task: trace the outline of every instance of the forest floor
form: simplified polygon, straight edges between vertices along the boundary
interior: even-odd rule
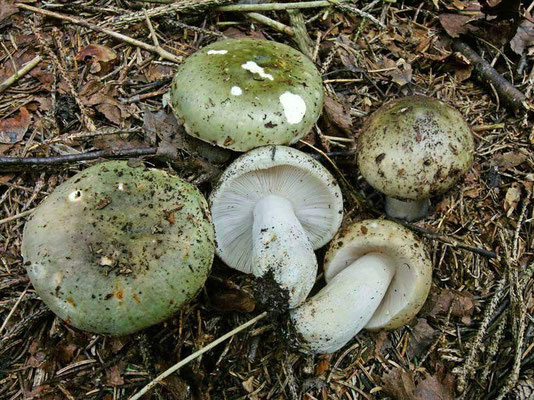
[[[157,167],[171,169],[208,195],[222,170],[237,154],[213,149],[215,155],[201,154],[183,138],[182,128],[161,103],[180,62],[205,45],[225,37],[257,37],[289,44],[309,55],[322,73],[326,98],[324,112],[315,129],[296,146],[317,157],[340,181],[345,201],[345,223],[366,218],[382,218],[383,200],[356,171],[354,149],[365,118],[388,100],[416,93],[436,97],[456,107],[471,125],[477,149],[474,164],[462,182],[435,200],[426,219],[409,225],[425,242],[433,263],[433,286],[424,308],[409,325],[390,332],[363,332],[333,355],[309,356],[290,349],[277,333],[275,322],[265,318],[164,379],[144,398],[159,399],[532,399],[534,395],[534,332],[532,198],[534,168],[531,100],[534,84],[534,19],[530,14],[533,5],[516,0],[462,0],[320,2],[312,8],[295,8],[291,12],[240,5],[236,11],[223,8],[232,1],[217,0],[179,1],[171,5],[127,0],[53,1],[22,0],[18,3],[0,0],[0,186],[0,399],[128,399],[169,367],[262,312],[252,297],[253,279],[228,268],[217,258],[203,292],[174,318],[126,338],[97,335],[75,329],[54,316],[35,293],[24,268],[20,248],[25,219],[55,187],[79,171],[105,158],[138,157]],[[5,157],[55,157],[54,163],[36,158],[29,164],[7,164]],[[479,78],[480,64],[464,45],[489,63],[481,70],[490,81]],[[35,67],[24,72],[25,64],[32,62]],[[17,80],[8,80],[22,68]]]

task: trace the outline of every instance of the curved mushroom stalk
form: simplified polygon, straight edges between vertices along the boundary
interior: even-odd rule
[[[261,301],[270,305],[274,302],[282,301],[283,308],[294,308],[304,301],[313,286],[317,272],[317,263],[313,248],[307,234],[296,216],[291,202],[282,196],[270,195],[259,200],[254,209],[253,236],[252,273],[257,277],[261,277],[266,281],[259,284],[260,290],[256,290]],[[270,280],[277,283],[273,290]]]
[[[399,200],[389,196],[386,196],[386,200],[385,209],[387,215],[394,218],[403,219],[407,221],[413,221],[421,219],[427,215],[430,203],[430,199],[416,200],[406,200],[408,201]]]
[[[391,258],[379,253],[372,253],[359,258],[333,278],[319,293],[301,306],[292,311],[290,317],[295,328],[300,335],[300,339],[309,345],[307,350],[316,353],[332,353],[340,348],[364,328],[377,310],[389,287],[395,272],[395,268]]]

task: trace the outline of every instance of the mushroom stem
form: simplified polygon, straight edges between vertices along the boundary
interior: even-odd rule
[[[297,332],[302,343],[311,353],[331,353],[339,349],[364,328],[373,315],[383,299],[394,276],[395,266],[391,258],[380,253],[370,253],[359,258],[335,276],[319,293],[299,307],[291,311],[290,318],[293,326]]]
[[[294,308],[305,300],[314,284],[317,271],[317,262],[312,246],[304,229],[295,214],[291,202],[285,198],[274,195],[269,195],[258,201],[254,209],[252,271],[255,276],[263,278],[263,282],[260,281],[261,291],[261,302],[268,302],[271,307]],[[271,284],[273,280],[276,284],[273,292]],[[268,293],[262,293],[266,288]]]
[[[392,197],[386,196],[386,203],[385,208],[387,215],[395,218],[402,219],[409,221],[417,220],[423,218],[428,212],[430,201],[429,199],[417,200],[407,200],[405,201],[396,199]]]

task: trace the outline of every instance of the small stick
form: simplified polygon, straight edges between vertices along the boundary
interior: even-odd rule
[[[43,166],[57,165],[72,162],[86,161],[101,158],[124,157],[133,157],[151,155],[156,154],[158,148],[152,147],[148,147],[144,148],[127,149],[113,150],[101,150],[83,153],[48,157],[0,157],[0,169],[10,166],[33,165],[45,165]]]
[[[323,0],[319,1],[297,2],[291,3],[271,3],[249,4],[237,4],[235,5],[221,6],[214,9],[218,11],[231,12],[243,12],[266,11],[275,11],[293,9],[298,9],[317,8],[328,7],[336,4],[339,1],[324,1]]]
[[[462,41],[454,39],[452,43],[453,50],[459,52],[465,56],[472,64],[476,73],[481,81],[493,85],[496,91],[502,98],[505,104],[516,114],[522,111],[530,109],[526,96],[517,89],[491,66],[488,62],[478,55],[472,48]]]
[[[267,312],[263,312],[263,313],[255,317],[222,336],[201,349],[195,352],[168,369],[153,380],[142,389],[129,399],[131,400],[138,400],[161,381],[182,367],[200,356],[236,334],[254,324],[267,316]]]
[[[17,7],[48,16],[49,17],[67,21],[71,23],[85,27],[94,31],[102,33],[129,44],[157,54],[162,58],[177,63],[181,63],[182,58],[175,55],[167,51],[160,47],[153,46],[120,33],[115,32],[115,31],[98,26],[81,19],[47,10],[37,8],[21,3],[14,3]]]
[[[33,209],[27,210],[20,213],[0,220],[0,225],[10,222],[17,219],[22,218],[26,216],[31,214],[35,209],[34,207]]]
[[[246,13],[246,17],[253,20],[263,24],[272,28],[279,32],[283,33],[291,37],[295,36],[295,33],[292,28],[284,24],[267,17],[258,13],[252,12],[250,13]]]
[[[24,65],[20,70],[13,72],[15,73],[4,81],[5,82],[0,83],[0,93],[1,93],[33,69],[43,58],[39,55],[38,55]]]
[[[6,318],[0,327],[0,333],[3,331],[12,315],[27,292],[28,288],[29,288],[30,284],[28,284],[22,293],[19,297],[7,316]]]

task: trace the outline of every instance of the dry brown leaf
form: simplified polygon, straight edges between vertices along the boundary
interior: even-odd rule
[[[90,72],[94,74],[98,74],[102,75],[107,73],[110,71],[117,60],[117,54],[109,47],[97,44],[89,44],[76,55],[76,59],[82,61],[86,61],[88,60],[91,64],[90,68]]]
[[[28,111],[25,107],[21,107],[18,114],[14,117],[8,118],[0,121],[0,143],[9,144],[13,144],[18,142],[22,140],[30,124],[31,120],[31,116]]]
[[[225,289],[215,293],[211,297],[212,303],[215,308],[221,311],[231,311],[252,312],[255,308],[255,301],[253,297],[242,291],[234,289]]]
[[[324,109],[327,116],[330,121],[340,129],[348,136],[352,136],[352,120],[349,107],[344,105],[340,102],[328,96],[325,96],[324,101]]]
[[[9,3],[5,1],[0,1],[0,23],[4,22],[6,20],[12,15],[13,15],[18,12],[18,7],[16,7],[13,3]]]
[[[516,33],[512,39],[510,45],[513,51],[521,56],[525,50],[533,45],[534,45],[534,23],[528,19],[525,19],[518,27]]]
[[[124,384],[124,380],[121,375],[124,370],[126,363],[125,361],[120,361],[118,364],[114,365],[109,369],[106,371],[107,379],[108,384],[115,386],[120,386]]]
[[[521,188],[519,183],[515,182],[514,181],[508,189],[505,196],[504,203],[503,207],[506,213],[509,218],[516,208],[521,198],[521,192],[522,194]]]
[[[415,388],[413,373],[410,371],[406,371],[400,368],[397,368],[383,374],[381,378],[384,391],[389,395],[396,399],[413,399]]]
[[[482,18],[483,14],[472,16],[474,15],[466,15],[450,13],[444,13],[439,15],[439,19],[442,26],[445,30],[451,37],[458,38],[460,34],[464,34],[478,29],[469,23],[478,19]]]
[[[253,385],[254,380],[254,376],[251,376],[250,378],[242,382],[242,385],[245,390],[249,393],[252,393],[254,390],[254,383]]]
[[[524,162],[528,159],[528,155],[524,152],[520,150],[513,150],[508,152],[495,154],[491,159],[493,164],[505,169],[512,168],[518,166]]]
[[[458,293],[448,289],[440,289],[437,291],[432,291],[429,296],[428,303],[425,308],[429,307],[431,311],[428,313],[432,316],[435,316],[439,314],[446,314],[452,306],[451,315],[455,317],[460,317],[465,324],[469,323],[474,310],[474,303],[470,297],[464,294]]]
[[[435,377],[428,374],[422,381],[418,383],[415,389],[413,399],[416,400],[454,400],[453,379],[452,375],[447,374],[443,382],[440,381]]]
[[[436,330],[430,326],[425,318],[417,318],[417,324],[413,327],[412,332],[413,337],[409,340],[407,350],[406,352],[409,360],[413,359],[415,357],[420,357],[425,352],[432,342],[436,334]]]

